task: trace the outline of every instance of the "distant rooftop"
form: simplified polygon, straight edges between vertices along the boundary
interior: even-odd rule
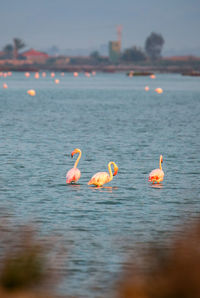
[[[32,48],[31,49],[22,53],[21,55],[25,57],[34,57],[38,56],[47,58],[49,57],[48,54],[47,54],[43,52],[37,51]]]
[[[185,61],[185,62],[193,60],[200,60],[200,57],[197,57],[190,55],[186,56],[175,56],[167,57],[163,57],[163,60],[174,61]]]

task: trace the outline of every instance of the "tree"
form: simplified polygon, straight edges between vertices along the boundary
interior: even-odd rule
[[[12,44],[8,44],[4,46],[3,51],[5,53],[5,57],[8,58],[12,58],[13,56],[13,45]]]
[[[126,49],[123,53],[121,57],[122,60],[128,62],[133,62],[142,61],[146,60],[146,56],[144,52],[143,53],[142,49],[139,48],[135,46],[134,47]]]
[[[155,60],[161,57],[161,53],[164,43],[164,39],[161,34],[159,34],[152,32],[150,36],[148,37],[147,38],[145,42],[145,50],[148,56],[153,60]]]
[[[13,39],[14,47],[14,58],[18,58],[18,51],[26,46],[24,42],[20,39],[19,38],[15,38]]]
[[[96,60],[99,60],[100,59],[100,55],[98,51],[93,51],[90,55],[90,57]]]

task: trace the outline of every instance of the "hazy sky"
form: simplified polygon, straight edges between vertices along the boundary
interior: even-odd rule
[[[0,0],[0,49],[7,43],[10,43],[13,37],[21,37],[29,47],[33,47],[37,49],[48,47],[55,45],[62,49],[71,48],[85,48],[98,46],[116,38],[116,24],[122,24],[123,28],[123,35],[122,40],[124,48],[134,45],[143,46],[146,38],[152,31],[157,32],[162,34],[165,40],[165,49],[200,48],[200,0],[121,0],[59,0],[55,1],[49,0]]]

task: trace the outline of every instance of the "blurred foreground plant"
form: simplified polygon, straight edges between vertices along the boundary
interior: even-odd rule
[[[117,286],[117,297],[124,298],[200,298],[200,220],[194,224],[184,227],[180,237],[174,237],[169,244],[169,248],[166,249],[166,245],[162,245],[158,243],[154,243],[147,247],[143,246],[143,255],[140,250],[139,257],[131,260]]]
[[[55,268],[57,267],[56,260],[57,256],[54,255],[52,241],[54,239],[44,239],[37,237],[36,232],[34,232],[32,228],[25,226],[26,227],[11,229],[7,224],[0,225],[0,297],[16,297],[11,294],[21,291],[19,297],[30,297],[30,293],[32,294],[37,293],[37,295],[32,297],[51,297],[46,294],[41,295],[40,292],[51,292],[58,281],[58,276]],[[57,247],[57,254],[61,254]],[[6,293],[10,293],[11,296],[7,296]],[[22,294],[25,290],[26,295]]]

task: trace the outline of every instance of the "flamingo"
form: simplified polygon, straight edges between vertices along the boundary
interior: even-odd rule
[[[158,169],[154,169],[154,170],[150,172],[149,176],[149,180],[147,181],[152,182],[153,182],[153,185],[155,182],[160,183],[162,180],[163,182],[164,176],[164,171],[162,169],[162,165],[161,165],[163,162],[163,157],[164,156],[160,155],[159,167]]]
[[[76,183],[80,178],[81,177],[81,173],[80,171],[77,167],[79,161],[81,157],[82,153],[80,149],[77,148],[72,151],[71,156],[72,157],[75,155],[73,154],[79,153],[79,155],[75,163],[73,168],[68,171],[66,175],[66,183],[68,184],[74,182]]]
[[[116,164],[112,161],[108,163],[108,166],[109,174],[106,172],[99,172],[92,176],[92,177],[88,183],[88,185],[97,185],[95,186],[100,187],[109,182],[112,181],[114,175],[115,176],[117,174],[118,170],[118,168]],[[114,167],[114,172],[112,175],[111,165],[115,166]]]

